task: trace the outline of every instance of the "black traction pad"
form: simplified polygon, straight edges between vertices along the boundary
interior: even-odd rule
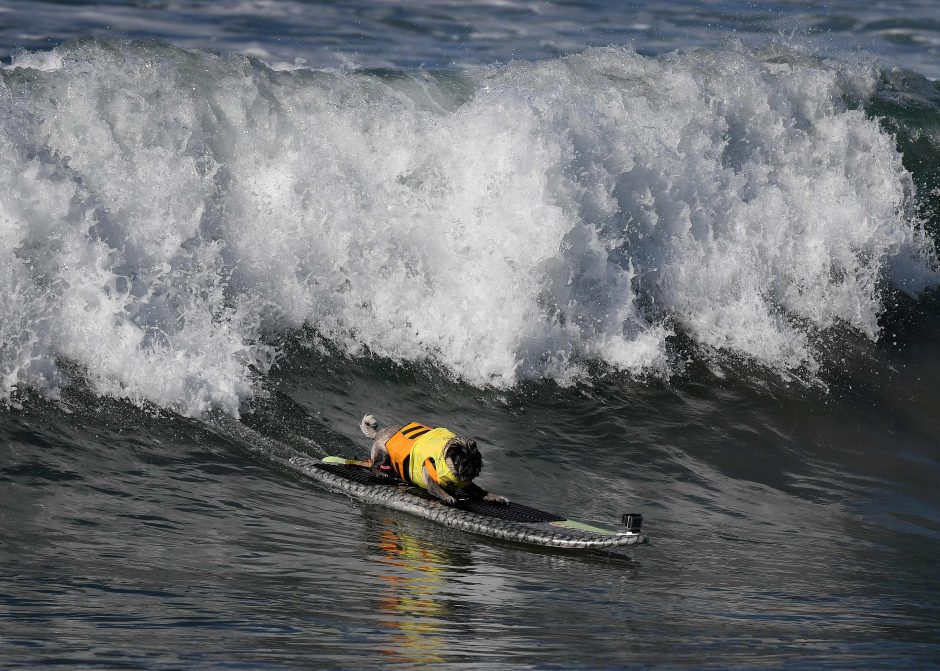
[[[457,508],[494,518],[515,522],[526,523],[541,523],[561,521],[567,519],[559,515],[512,502],[507,505],[489,501],[484,501],[458,497]],[[365,485],[389,486],[398,487],[404,485],[401,481],[393,477],[384,478],[375,476],[370,470],[361,466],[324,463],[316,463],[316,467],[344,478]],[[411,488],[416,496],[434,500],[429,494],[418,488]]]

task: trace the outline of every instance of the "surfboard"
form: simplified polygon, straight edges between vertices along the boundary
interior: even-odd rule
[[[498,539],[540,546],[577,549],[610,548],[647,543],[649,538],[641,533],[642,515],[624,515],[624,522],[630,526],[620,530],[609,529],[581,522],[514,502],[508,504],[459,498],[455,505],[446,505],[418,487],[408,485],[392,477],[384,478],[372,474],[368,462],[332,456],[321,459],[296,456],[289,460],[293,468],[335,490],[364,501],[415,515],[450,528]]]

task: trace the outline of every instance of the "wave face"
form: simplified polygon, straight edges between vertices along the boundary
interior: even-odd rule
[[[875,91],[879,72],[856,64],[819,62],[790,52],[753,52],[741,46],[648,58],[627,49],[597,49],[567,58],[441,75],[393,72],[276,71],[246,57],[187,51],[160,44],[87,41],[40,53],[20,53],[2,73],[0,174],[0,392],[7,398],[22,385],[56,392],[62,361],[79,367],[97,392],[196,414],[215,407],[234,412],[276,360],[278,339],[307,324],[333,346],[352,354],[369,352],[398,361],[431,361],[472,384],[504,386],[542,375],[566,384],[585,376],[591,361],[638,375],[670,376],[677,365],[668,340],[679,329],[706,353],[732,353],[785,374],[814,375],[819,356],[811,343],[813,332],[843,323],[875,340],[886,287],[915,294],[938,281],[934,249],[917,218],[914,186],[892,136],[860,109]]]

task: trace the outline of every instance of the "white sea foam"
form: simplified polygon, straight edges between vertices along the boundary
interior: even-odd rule
[[[185,52],[165,46],[87,43],[40,55],[22,54],[3,72],[0,171],[0,394],[23,384],[54,390],[56,357],[78,363],[99,392],[149,401],[192,414],[217,406],[233,412],[273,361],[269,337],[307,324],[352,354],[367,350],[401,361],[430,360],[474,384],[510,385],[525,377],[548,376],[567,383],[582,376],[590,359],[639,374],[669,375],[668,336],[680,326],[705,348],[749,357],[781,372],[812,371],[817,362],[805,329],[844,323],[877,338],[881,288],[888,281],[912,294],[937,281],[933,250],[913,220],[913,185],[890,136],[842,100],[870,95],[875,75],[863,68],[819,64],[794,54],[777,54],[771,63],[740,46],[650,59],[622,49],[593,50],[565,59],[473,71],[458,79],[270,70],[245,58]]]

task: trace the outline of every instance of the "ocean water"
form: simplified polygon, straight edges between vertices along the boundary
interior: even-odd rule
[[[940,20],[934,3],[723,2],[215,3],[189,2],[2,2],[0,15],[0,668],[407,668],[580,669],[669,668],[940,668],[940,417],[940,393]],[[485,454],[481,484],[522,502],[609,526],[625,512],[643,512],[651,545],[607,554],[543,551],[472,536],[331,493],[271,461],[275,452],[364,455],[358,421],[368,411],[384,422],[420,420],[474,436]]]

